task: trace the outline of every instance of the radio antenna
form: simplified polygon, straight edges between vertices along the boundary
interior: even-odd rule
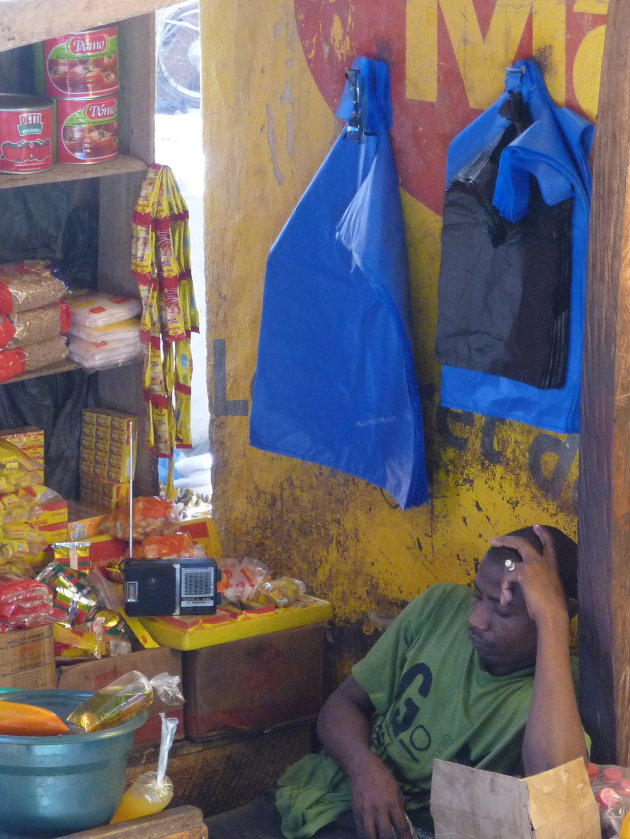
[[[133,559],[133,493],[134,467],[133,423],[133,419],[128,419],[129,453],[129,557]]]

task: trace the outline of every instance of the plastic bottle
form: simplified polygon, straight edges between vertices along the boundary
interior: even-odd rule
[[[149,771],[139,776],[125,793],[111,823],[115,823],[129,820],[158,813],[167,807],[173,797],[173,786],[166,773],[169,752],[173,742],[178,722],[177,718],[167,718],[161,712],[162,725],[160,750],[158,760],[157,772]]]
[[[625,816],[620,830],[619,839],[630,839],[630,811]]]

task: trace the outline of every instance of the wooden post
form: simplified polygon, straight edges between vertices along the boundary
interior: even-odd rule
[[[630,761],[630,189],[630,89],[628,67],[628,46],[630,35],[630,4],[625,0],[610,0],[602,71],[593,170],[594,175],[583,379],[579,500],[580,628],[580,653],[583,720],[593,739],[592,759],[601,762],[615,762],[627,765]]]

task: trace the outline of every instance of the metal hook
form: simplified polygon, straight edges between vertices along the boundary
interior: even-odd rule
[[[363,114],[360,102],[359,76],[360,74],[358,68],[351,68],[345,70],[345,77],[347,79],[353,104],[353,109],[347,121],[346,136],[356,142],[360,143],[364,142],[365,127]]]

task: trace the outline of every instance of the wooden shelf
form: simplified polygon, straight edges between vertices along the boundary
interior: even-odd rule
[[[66,164],[56,163],[49,169],[44,171],[24,174],[0,173],[0,189],[4,189],[59,182],[82,180],[92,178],[146,171],[147,165],[143,160],[127,155],[120,155],[113,160],[92,164]]]
[[[81,369],[79,364],[71,360],[67,360],[54,365],[53,365],[34,371],[27,372],[12,378],[6,381],[1,383],[2,385],[16,382],[64,372],[71,370]]]
[[[80,364],[69,359],[54,365],[48,366],[35,371],[27,372],[0,383],[0,387],[5,384],[10,384],[16,382],[65,372],[73,370],[82,370],[89,375],[93,373],[109,370],[113,370],[125,367],[130,367],[138,364],[142,361],[141,357],[137,357],[128,361],[115,364],[95,370],[88,370],[84,368]]]
[[[36,42],[68,32],[75,32],[100,26],[149,13],[172,4],[173,0],[98,0],[46,0],[0,0],[0,51]]]

